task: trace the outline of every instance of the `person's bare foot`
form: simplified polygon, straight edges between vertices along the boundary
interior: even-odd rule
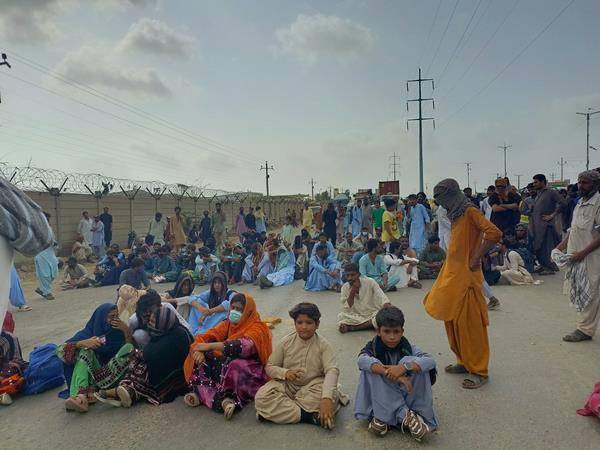
[[[347,333],[347,332],[351,330],[349,330],[349,326],[346,324],[340,324],[338,328],[339,332],[343,334]]]

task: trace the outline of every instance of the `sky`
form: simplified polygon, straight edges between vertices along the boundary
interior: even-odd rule
[[[560,179],[560,159],[564,159],[564,178],[574,179],[585,166],[585,118],[574,113],[600,107],[598,43],[600,39],[600,2],[593,0],[354,0],[308,1],[265,0],[249,1],[120,0],[3,0],[0,4],[0,49],[13,67],[0,66],[0,161],[17,166],[30,166],[135,179],[200,185],[215,189],[265,191],[265,163],[271,166],[270,190],[272,194],[310,193],[310,179],[316,182],[315,190],[376,188],[379,181],[392,179],[392,154],[397,156],[401,194],[406,195],[419,190],[418,123],[406,121],[419,115],[415,102],[407,112],[406,101],[418,97],[416,83],[407,91],[406,80],[418,78],[418,68],[436,84],[423,83],[423,97],[436,100],[423,103],[423,114],[436,122],[423,122],[424,184],[429,194],[438,180],[451,176],[467,186],[467,161],[471,168],[469,183],[480,192],[504,171],[502,145],[507,144],[507,172],[514,184],[526,184],[534,173],[545,173],[549,179]],[[600,114],[592,116],[590,144],[600,149]],[[600,151],[590,151],[591,167],[600,166]]]

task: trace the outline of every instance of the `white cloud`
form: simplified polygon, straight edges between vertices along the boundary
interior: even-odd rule
[[[283,52],[294,56],[304,63],[309,64],[314,64],[320,61],[331,61],[346,62],[354,60],[370,51],[375,43],[375,37],[370,29],[360,24],[335,16],[326,16],[319,13],[314,15],[308,15],[300,14],[288,28],[278,29],[275,33]]]
[[[93,86],[109,88],[132,93],[158,97],[168,97],[172,95],[172,90],[161,78],[155,68],[123,66],[110,50],[102,46],[83,46],[78,50],[69,54],[56,66],[55,70],[60,73],[81,83]]]
[[[3,0],[0,4],[0,36],[5,39],[12,42],[28,44],[35,44],[46,41],[56,39],[60,34],[55,22],[56,18],[69,2],[64,0]]]
[[[125,52],[129,51],[133,51],[177,58],[189,59],[193,54],[195,43],[195,39],[191,36],[170,27],[165,23],[160,21],[148,18],[143,18],[132,25],[119,44],[120,49]]]

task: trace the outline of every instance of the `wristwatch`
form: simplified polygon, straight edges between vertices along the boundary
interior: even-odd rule
[[[406,372],[410,372],[412,369],[412,365],[413,364],[409,363],[404,362],[403,364],[402,362],[403,367],[405,368]]]

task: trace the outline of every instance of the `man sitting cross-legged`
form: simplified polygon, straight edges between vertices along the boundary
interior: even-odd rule
[[[343,304],[343,309],[338,315],[338,324],[340,333],[372,329],[376,328],[375,317],[378,312],[387,305],[389,305],[389,300],[376,281],[370,278],[360,276],[358,265],[350,264],[346,266],[346,273],[347,282],[342,286],[341,293],[341,300]]]
[[[334,290],[339,292],[341,281],[341,266],[332,251],[328,256],[328,246],[319,243],[316,247],[316,253],[310,258],[308,278],[305,284],[305,290],[313,292],[327,290]]]

